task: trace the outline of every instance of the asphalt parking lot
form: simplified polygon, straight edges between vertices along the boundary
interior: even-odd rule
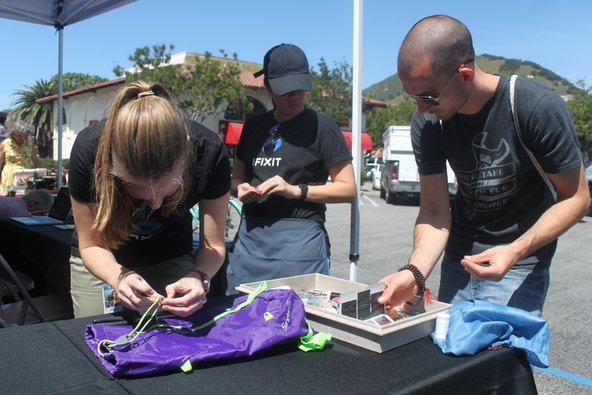
[[[533,371],[539,394],[592,394],[592,372],[591,367],[592,343],[588,337],[591,333],[592,323],[591,309],[587,300],[592,279],[592,217],[586,217],[561,237],[551,270],[551,283],[542,317],[548,321],[551,334],[551,347],[549,355],[550,369]],[[417,202],[411,201],[401,205],[387,205],[379,196],[378,191],[372,191],[369,183],[365,183],[360,199],[360,258],[357,268],[357,281],[368,284],[376,283],[381,277],[394,271],[406,263],[412,244],[412,229],[418,210]],[[332,275],[341,278],[350,279],[350,264],[349,260],[350,246],[351,212],[350,205],[342,204],[328,205],[327,218],[327,228],[332,242]],[[436,293],[438,289],[439,271],[438,266],[427,281],[428,287]]]

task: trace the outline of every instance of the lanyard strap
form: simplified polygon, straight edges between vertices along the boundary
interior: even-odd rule
[[[555,189],[549,178],[540,165],[531,150],[528,149],[523,141],[515,103],[515,88],[517,77],[517,75],[512,75],[510,81],[510,91],[511,109],[515,128],[518,139],[522,145],[532,162],[534,166],[539,173],[553,197],[554,201],[558,200],[557,199],[557,194]]]

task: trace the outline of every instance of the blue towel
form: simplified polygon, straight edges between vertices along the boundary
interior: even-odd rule
[[[452,306],[448,312],[450,316],[450,324],[446,339],[436,339],[435,332],[431,333],[433,340],[444,352],[456,355],[472,355],[484,348],[491,346],[505,346],[524,350],[530,363],[535,366],[544,368],[548,367],[548,356],[550,337],[547,321],[532,313],[513,307],[476,300],[474,301],[464,301]]]

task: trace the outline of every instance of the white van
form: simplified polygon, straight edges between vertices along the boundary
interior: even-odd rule
[[[417,198],[420,194],[419,174],[413,152],[410,134],[410,126],[402,126],[394,125],[388,127],[383,136],[383,158],[385,165],[381,173],[380,190],[380,197],[385,199],[389,203],[394,204],[399,198]],[[456,186],[454,173],[447,162],[447,173],[449,192],[452,197],[456,194]]]

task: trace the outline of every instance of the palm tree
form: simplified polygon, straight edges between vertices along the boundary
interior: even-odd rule
[[[35,137],[35,141],[38,148],[40,157],[47,157],[52,151],[52,141],[53,101],[42,103],[37,103],[38,99],[57,94],[57,86],[49,80],[40,79],[30,86],[25,85],[25,89],[16,91],[13,95],[17,97],[12,104],[18,106],[11,112],[11,116],[17,119],[20,119],[33,125],[36,131]]]

